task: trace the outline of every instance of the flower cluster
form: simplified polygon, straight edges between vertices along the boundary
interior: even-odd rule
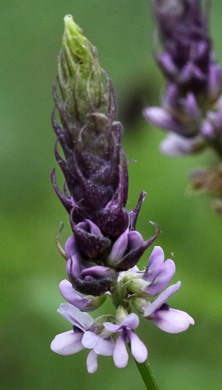
[[[128,360],[128,356],[126,344],[130,343],[131,352],[133,356],[138,363],[142,363],[147,359],[148,353],[147,348],[134,331],[139,326],[139,319],[138,315],[130,312],[133,306],[142,316],[151,321],[162,330],[169,333],[178,333],[186,330],[195,321],[185,312],[170,308],[166,302],[180,287],[181,283],[179,282],[167,288],[162,292],[171,280],[175,272],[175,263],[170,259],[164,261],[164,253],[161,247],[155,246],[152,252],[145,270],[140,272],[137,266],[126,271],[119,272],[113,289],[100,297],[88,296],[84,296],[74,288],[68,280],[63,280],[60,284],[60,289],[62,296],[70,303],[61,305],[57,311],[73,325],[73,329],[67,332],[57,335],[51,344],[51,349],[55,352],[62,355],[70,355],[78,352],[85,348],[90,350],[87,359],[87,366],[88,372],[93,373],[98,369],[97,359],[98,355],[109,356],[113,356],[114,363],[116,367],[121,368],[126,367]],[[94,320],[87,312],[92,311],[99,307],[104,301],[106,297],[110,297],[117,308],[115,316],[111,315],[104,315]],[[158,298],[154,298],[159,294]]]
[[[216,63],[208,31],[208,16],[207,11],[203,12],[201,8],[200,0],[168,0],[164,3],[160,0],[154,0],[153,9],[163,49],[162,54],[156,54],[155,58],[167,81],[166,92],[162,100],[162,108],[152,107],[144,110],[144,116],[151,123],[171,132],[169,136],[161,146],[162,151],[168,154],[177,155],[192,153],[199,150],[208,144],[217,144],[222,153],[222,120],[221,116],[222,108],[222,68]]]
[[[163,52],[154,54],[156,61],[166,80],[166,90],[162,100],[162,107],[149,107],[144,110],[144,117],[148,122],[165,130],[169,133],[160,146],[161,152],[173,156],[178,156],[196,153],[208,147],[212,147],[221,158],[222,156],[222,68],[216,61],[211,42],[208,29],[208,20],[209,12],[208,8],[203,9],[202,0],[153,0],[153,12],[158,28],[159,37],[163,48]],[[207,180],[202,183],[202,189],[207,189]]]
[[[74,354],[85,348],[90,350],[87,360],[87,368],[90,373],[96,372],[98,355],[113,356],[115,365],[121,368],[127,366],[128,356],[126,345],[130,343],[131,353],[138,363],[142,363],[147,359],[148,351],[134,331],[139,326],[139,316],[131,311],[133,306],[144,317],[166,332],[175,333],[185,331],[194,321],[187,313],[169,308],[166,301],[180,286],[180,282],[165,289],[175,273],[175,263],[169,259],[164,261],[163,249],[155,246],[145,270],[141,272],[137,267],[137,263],[159,234],[159,228],[156,224],[156,234],[145,242],[136,228],[138,215],[145,196],[144,191],[140,194],[138,204],[134,210],[129,211],[125,209],[128,193],[128,174],[126,157],[121,146],[122,126],[116,119],[117,113],[115,93],[109,78],[99,65],[97,51],[83,35],[80,29],[69,14],[65,19],[65,29],[62,48],[59,57],[58,80],[52,91],[56,106],[52,116],[52,124],[57,137],[55,148],[55,157],[65,177],[64,192],[60,191],[55,181],[55,169],[52,173],[52,183],[57,195],[69,214],[72,234],[68,239],[63,250],[58,242],[59,249],[66,261],[66,269],[69,280],[63,280],[60,284],[61,295],[70,303],[61,304],[58,312],[73,325],[72,330],[56,336],[51,345],[52,351],[64,355]],[[98,308],[108,298],[112,299],[116,311],[116,315],[105,315],[94,319],[87,313]],[[56,121],[56,108],[59,112],[61,124]],[[58,143],[62,149],[64,157],[58,150]],[[56,91],[59,85],[60,94]]]

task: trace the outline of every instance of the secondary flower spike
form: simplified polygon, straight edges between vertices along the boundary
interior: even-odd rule
[[[127,344],[130,348],[131,354],[139,365],[146,361],[148,354],[147,348],[134,331],[139,326],[139,316],[131,312],[133,305],[141,315],[152,321],[163,330],[171,332],[173,328],[179,333],[195,322],[185,313],[170,308],[167,314],[161,315],[167,299],[171,294],[162,292],[173,278],[175,267],[173,260],[165,259],[162,247],[155,247],[144,270],[140,271],[137,264],[141,257],[156,239],[160,232],[159,226],[151,222],[157,231],[150,239],[145,240],[136,229],[136,223],[146,192],[141,192],[136,208],[130,211],[126,210],[128,191],[128,173],[126,157],[121,146],[122,126],[117,120],[116,96],[110,80],[99,64],[97,51],[83,35],[81,30],[69,14],[65,19],[65,29],[62,44],[62,49],[59,55],[58,78],[53,90],[55,106],[52,116],[52,124],[57,137],[55,148],[55,157],[65,177],[64,190],[60,192],[55,179],[55,169],[52,173],[52,183],[57,195],[69,214],[72,235],[67,239],[64,250],[59,242],[59,233],[56,238],[57,245],[66,262],[66,269],[69,280],[62,280],[59,286],[62,296],[68,303],[61,304],[58,312],[72,324],[72,329],[55,337],[51,344],[51,349],[61,355],[71,355],[86,349],[90,350],[87,359],[87,371],[94,374],[98,367],[98,356],[113,356],[115,367],[124,368],[128,362]],[[98,309],[106,299],[111,299],[115,309],[115,315],[106,314],[94,319],[87,313]],[[163,293],[152,303],[153,296]],[[59,112],[60,122],[55,118]],[[59,151],[62,147],[63,156]],[[147,310],[150,305],[152,310]]]
[[[202,0],[152,0],[153,12],[157,23],[159,39],[163,50],[154,52],[154,57],[166,80],[166,90],[161,102],[161,107],[149,107],[144,109],[143,113],[146,120],[151,124],[161,128],[169,133],[168,137],[160,144],[160,150],[165,154],[173,156],[189,155],[200,152],[205,148],[210,147],[222,158],[222,67],[217,64],[209,32],[209,8]],[[201,190],[208,192],[208,182],[207,180],[200,185]],[[212,191],[217,195],[222,196],[222,191]],[[216,166],[215,173],[219,170]],[[195,191],[195,182],[193,185]]]

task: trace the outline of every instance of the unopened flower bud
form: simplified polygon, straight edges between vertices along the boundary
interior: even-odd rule
[[[90,259],[96,259],[100,257],[104,252],[111,244],[111,242],[108,238],[103,236],[98,226],[91,221],[87,219],[85,221],[73,226],[73,229],[78,247],[80,248],[80,251]]]
[[[121,306],[120,305],[116,311],[116,323],[119,324],[123,322],[128,316],[128,313],[126,309],[125,309]]]
[[[135,294],[139,296],[147,296],[146,289],[150,284],[150,282],[148,282],[141,278],[132,278],[127,282],[125,283],[125,287],[129,293]],[[130,275],[126,277],[129,279]]]
[[[100,67],[98,60],[98,56],[96,48],[88,41],[77,24],[75,24],[71,15],[66,15],[64,19],[65,29],[62,41],[62,49],[59,56],[58,69],[58,78],[63,100],[66,106],[66,108],[73,118],[79,121],[85,122],[88,114],[92,111],[92,107],[101,111],[101,108],[104,104],[104,108],[103,112],[106,113],[106,105],[108,97],[106,93],[105,86],[103,80],[103,71]]]

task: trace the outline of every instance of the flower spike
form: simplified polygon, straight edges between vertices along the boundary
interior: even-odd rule
[[[65,27],[58,67],[58,79],[53,89],[55,105],[52,116],[52,124],[57,138],[55,144],[55,157],[65,177],[63,192],[59,190],[55,178],[55,169],[52,173],[51,178],[56,194],[68,213],[72,234],[67,240],[64,251],[59,242],[60,230],[56,238],[58,249],[66,261],[66,270],[69,280],[62,280],[59,286],[62,296],[68,303],[61,304],[58,312],[72,324],[72,329],[56,336],[51,344],[51,349],[56,353],[63,355],[75,354],[84,349],[90,350],[86,362],[88,373],[95,373],[98,367],[98,356],[113,356],[115,367],[122,368],[127,365],[129,356],[127,350],[128,345],[134,358],[138,364],[144,363],[148,355],[147,348],[135,332],[139,325],[139,316],[131,311],[132,301],[139,314],[152,321],[162,330],[174,333],[186,330],[193,320],[188,314],[168,307],[166,301],[179,287],[179,283],[169,287],[163,292],[175,274],[175,265],[172,259],[164,260],[164,253],[161,247],[155,245],[145,270],[139,270],[137,265],[142,255],[149,249],[160,233],[159,226],[151,222],[156,228],[155,235],[146,241],[136,229],[136,224],[146,193],[141,191],[136,209],[130,211],[126,209],[128,194],[128,174],[127,159],[121,144],[123,126],[117,119],[117,108],[115,91],[109,78],[100,66],[96,49],[84,36],[82,31],[74,22],[72,16],[68,15],[64,19]],[[87,313],[98,309],[109,297],[112,301],[116,310],[115,315],[107,314],[94,318]],[[199,114],[194,95],[189,95],[186,101],[186,110],[193,118],[197,118]],[[167,100],[172,100],[175,94],[171,93]],[[56,118],[57,112],[61,118],[59,123]],[[187,70],[183,78],[190,77]]]

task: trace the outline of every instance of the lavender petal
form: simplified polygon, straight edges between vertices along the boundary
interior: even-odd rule
[[[115,260],[115,262],[122,257],[127,248],[128,244],[128,237],[129,229],[127,228],[124,233],[121,234],[119,238],[115,241],[108,259],[108,264],[112,264]]]
[[[135,329],[137,328],[139,324],[139,320],[138,316],[134,313],[130,313],[121,324],[115,324],[108,322],[104,322],[104,327],[111,332],[115,333],[119,332],[124,329]]]
[[[143,307],[144,312],[143,316],[149,319],[155,311],[159,309],[167,300],[170,296],[171,296],[180,288],[181,284],[181,282],[177,282],[177,283],[169,287],[152,303],[150,305],[149,301],[147,304],[148,305]]]
[[[71,355],[76,353],[80,351],[84,348],[81,342],[82,338],[82,332],[74,334],[73,330],[71,330],[57,335],[52,342],[50,347],[52,351],[53,351],[58,354],[63,355]]]
[[[66,319],[71,323],[77,327],[82,330],[86,330],[87,329],[93,324],[94,320],[88,313],[82,312],[78,309],[70,304],[61,304],[59,309],[57,311]]]
[[[127,334],[129,334],[131,345],[131,352],[133,356],[138,363],[142,363],[145,362],[148,356],[148,352],[146,346],[134,332],[130,332]]]
[[[91,350],[88,355],[87,358],[86,362],[87,364],[87,371],[92,374],[96,372],[98,368],[98,355],[93,351],[95,350]]]
[[[85,348],[94,349],[95,352],[99,355],[110,356],[113,354],[114,344],[111,340],[108,340],[104,339],[98,335],[90,331],[86,331],[88,332],[85,332],[82,339],[82,343]]]
[[[128,360],[128,354],[126,346],[124,340],[122,332],[117,339],[113,353],[113,357],[114,363],[117,368],[123,368],[127,366]]]
[[[122,323],[121,325],[122,329],[136,329],[138,327],[139,323],[139,317],[134,313],[132,313],[128,315]]]
[[[155,246],[153,250],[149,259],[148,264],[145,271],[143,278],[145,281],[149,282],[153,281],[164,261],[164,253],[163,249],[159,246]]]
[[[176,134],[171,133],[173,134],[170,134],[161,142],[160,147],[161,152],[167,155],[178,157],[185,155],[187,155],[195,152],[201,150],[201,149],[203,142],[202,138],[200,137],[185,138]]]
[[[171,115],[164,109],[159,107],[148,107],[143,110],[143,114],[146,120],[153,125],[161,128],[167,130],[172,131],[178,134],[185,135],[189,135],[190,131],[189,130],[183,123],[176,119]]]
[[[168,310],[160,310],[156,311],[152,317],[152,322],[159,328],[164,331],[168,333],[179,333],[184,331],[187,330],[190,325],[194,325],[194,321],[192,317],[187,314],[186,312],[174,309],[169,308]]]
[[[72,256],[76,253],[76,247],[75,238],[72,236],[70,236],[67,240],[65,246],[65,251],[67,258],[67,259],[71,257]]]
[[[165,289],[173,277],[175,273],[176,269],[174,261],[170,259],[168,259],[162,264],[161,268],[155,278],[149,286],[145,289],[149,294],[154,296],[158,294],[164,289]]]

